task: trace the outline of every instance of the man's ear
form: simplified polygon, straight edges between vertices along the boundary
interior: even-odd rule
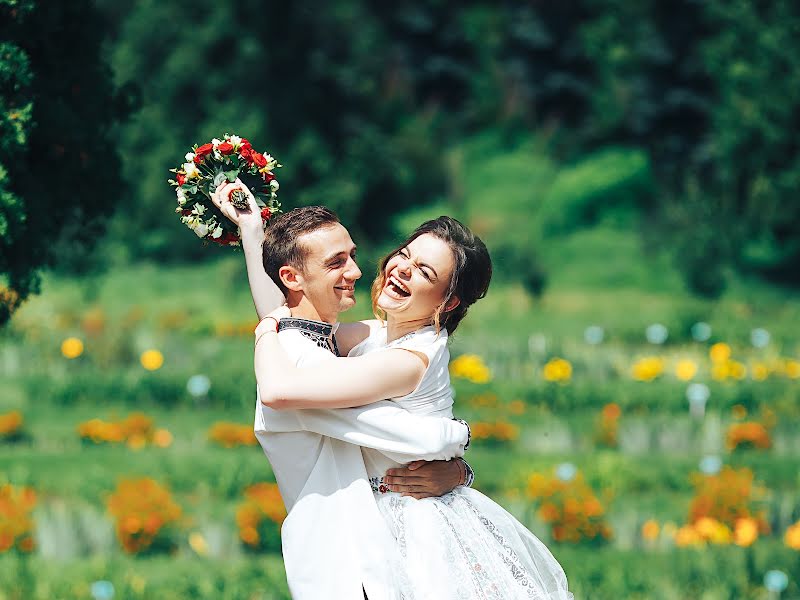
[[[460,299],[456,296],[452,296],[447,302],[442,312],[448,312],[456,308],[460,303]]]
[[[303,291],[304,279],[302,273],[297,269],[288,265],[284,265],[278,270],[278,275],[284,286],[290,291],[300,292]]]

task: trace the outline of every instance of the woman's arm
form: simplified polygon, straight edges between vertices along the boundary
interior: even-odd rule
[[[421,379],[427,366],[427,357],[421,353],[400,349],[389,349],[354,358],[338,358],[326,361],[312,368],[298,368],[292,364],[278,339],[275,319],[269,318],[262,321],[256,329],[255,364],[256,378],[262,403],[275,409],[326,408],[342,408],[360,406],[384,399],[403,396],[414,390]]]
[[[342,356],[347,356],[352,349],[369,336],[372,330],[381,326],[381,322],[376,319],[346,323],[340,323],[335,335],[338,348]]]
[[[227,183],[219,187],[211,196],[213,202],[225,216],[239,227],[251,293],[258,317],[262,318],[284,303],[285,299],[281,291],[271,278],[266,273],[263,266],[263,251],[264,231],[259,208],[249,189],[237,179],[236,183]],[[249,210],[243,211],[235,208],[228,199],[229,193],[235,189],[242,189],[248,200]]]

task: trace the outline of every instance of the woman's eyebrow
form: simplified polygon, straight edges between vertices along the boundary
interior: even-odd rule
[[[424,267],[429,269],[433,272],[434,276],[434,277],[438,279],[438,275],[435,269],[430,265],[426,263],[418,262],[420,263],[418,263],[420,267]]]

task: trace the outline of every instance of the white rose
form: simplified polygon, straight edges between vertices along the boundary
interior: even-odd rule
[[[277,180],[273,179],[274,180],[271,180],[269,185],[271,189],[273,192],[277,192],[279,188],[279,183]]]
[[[203,223],[199,223],[194,229],[195,234],[199,237],[201,238],[206,236],[208,232],[208,227]]]
[[[187,178],[193,178],[201,176],[199,170],[193,162],[188,162],[183,165],[183,169],[186,173]]]
[[[221,226],[217,226],[214,230],[212,234],[213,239],[217,239],[222,236],[223,230]]]
[[[188,152],[185,156],[185,160],[188,162],[193,162],[194,158],[195,158],[195,154],[191,152]]]

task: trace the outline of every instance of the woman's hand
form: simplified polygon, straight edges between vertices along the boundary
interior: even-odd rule
[[[251,191],[237,178],[235,182],[231,183],[227,181],[218,187],[211,195],[212,201],[223,214],[227,218],[239,227],[243,237],[249,234],[263,235],[263,223],[260,210]],[[238,189],[242,191],[248,201],[248,208],[244,210],[235,208],[229,198],[231,192]]]

